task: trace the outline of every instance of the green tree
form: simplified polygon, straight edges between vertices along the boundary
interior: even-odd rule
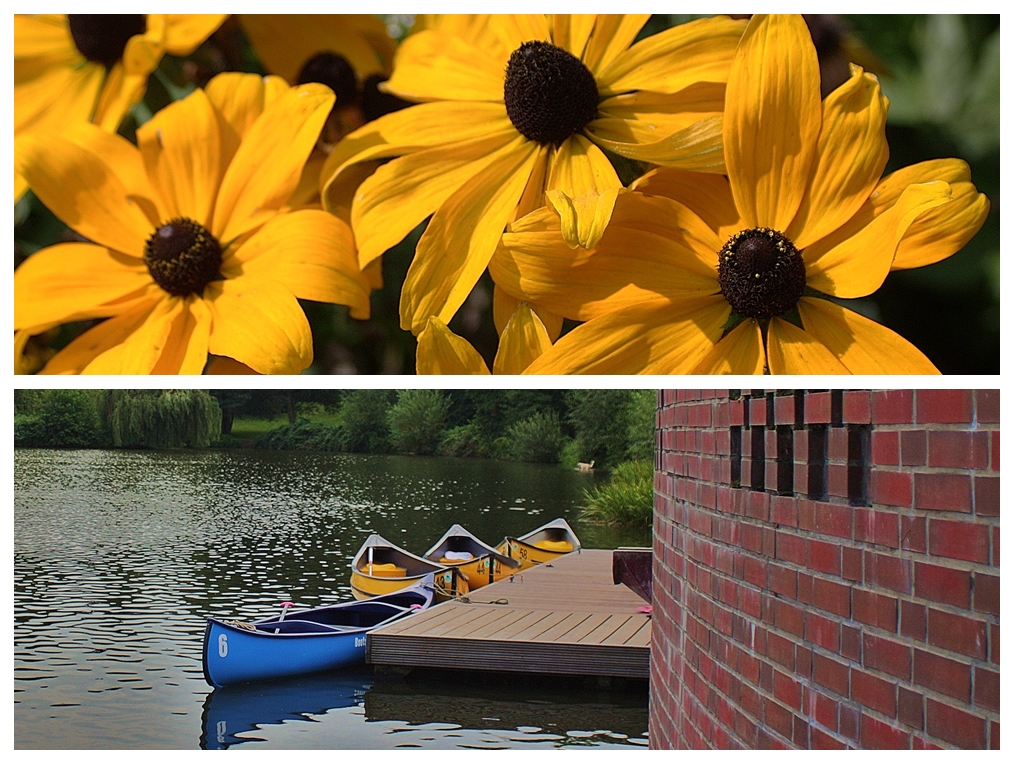
[[[448,412],[449,403],[447,398],[442,392],[434,390],[403,390],[398,392],[398,400],[391,408],[388,414],[388,422],[394,444],[399,450],[417,454],[434,454],[440,442]]]
[[[339,425],[342,431],[344,450],[355,452],[381,453],[387,450],[389,441],[388,413],[391,407],[391,391],[376,389],[360,389],[349,391],[343,399],[339,415]]]
[[[563,438],[558,414],[553,410],[547,411],[538,411],[527,418],[514,424],[508,429],[506,441],[509,455],[515,460],[528,462],[555,463],[559,461]]]
[[[574,429],[574,436],[580,447],[581,461],[596,463],[596,468],[611,468],[626,459],[628,444],[628,423],[625,416],[631,396],[631,390],[619,390],[593,389],[592,390],[568,390],[566,398],[568,406],[567,420]]]
[[[627,442],[626,459],[643,461],[654,463],[654,456],[656,433],[657,390],[632,390],[624,415],[627,425]]]
[[[100,447],[106,443],[99,415],[99,403],[102,391],[52,389],[48,390],[33,391],[33,395],[16,396],[16,413],[14,421],[14,441],[16,446],[56,448],[75,448]]]
[[[222,420],[221,409],[215,399],[205,390],[112,390],[109,396],[109,422],[115,446],[163,449],[178,448],[204,448],[220,437]]]

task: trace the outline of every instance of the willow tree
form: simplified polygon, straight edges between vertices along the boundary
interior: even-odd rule
[[[162,449],[181,448],[204,448],[220,437],[222,417],[221,409],[213,397],[205,390],[110,390],[106,410],[115,446],[120,447],[132,447]]]

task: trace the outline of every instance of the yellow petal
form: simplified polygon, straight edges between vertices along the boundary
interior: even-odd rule
[[[840,363],[836,356],[818,340],[805,331],[786,321],[776,317],[771,319],[768,332],[768,358],[771,374],[820,374],[824,375],[849,373],[848,369]]]
[[[489,375],[490,373],[482,357],[467,340],[451,332],[439,318],[431,317],[418,337],[416,353],[416,374]]]
[[[904,192],[896,205],[851,237],[826,252],[820,252],[817,246],[803,252],[807,267],[807,285],[824,293],[846,298],[867,296],[880,287],[889,272],[898,245],[911,223],[921,214],[950,200],[950,188],[948,183],[939,182],[911,185]]]
[[[828,96],[823,103],[822,126],[807,188],[796,216],[786,233],[799,249],[803,249],[844,224],[868,198],[880,179],[889,154],[885,131],[888,104],[875,77],[853,66],[853,77]]]
[[[489,164],[447,199],[434,214],[417,246],[415,256],[406,276],[401,295],[401,328],[421,332],[430,316],[437,315],[446,323],[451,319],[486,268],[507,223],[518,203],[538,156],[538,145],[518,135],[518,138],[496,153]]]
[[[332,52],[344,57],[361,78],[377,73],[389,72],[395,48],[395,42],[388,34],[384,23],[380,17],[367,14],[242,14],[239,20],[251,43],[267,70],[280,75],[290,82],[295,82],[303,66],[313,55],[323,52]]]
[[[217,198],[212,231],[224,244],[264,222],[286,203],[298,186],[303,166],[317,141],[334,99],[332,91],[324,85],[309,83],[291,89],[264,111],[248,131],[226,172]]]
[[[671,302],[658,299],[608,314],[582,325],[565,335],[528,367],[524,374],[674,374],[689,373],[707,354],[720,339],[723,325],[731,314],[728,304],[720,296]]]
[[[94,358],[81,372],[88,374],[178,374],[183,362],[188,361],[189,373],[198,373],[206,361],[207,335],[207,319],[201,328],[187,310],[187,298],[166,296],[158,302],[142,324],[134,329],[121,343]],[[189,344],[192,339],[196,344],[192,351]],[[192,370],[196,364],[197,372]]]
[[[219,132],[221,140],[221,151],[223,167],[228,165],[246,134],[265,108],[288,91],[288,85],[279,77],[262,77],[258,75],[236,72],[226,72],[216,76],[205,86],[205,93],[220,117]]]
[[[821,115],[818,60],[807,28],[801,17],[754,15],[739,45],[728,80],[724,129],[725,159],[737,207],[748,227],[764,226],[785,232],[796,213],[805,189],[818,139]]]
[[[513,315],[522,304],[528,304],[516,298],[494,282],[493,299],[493,318],[498,334],[502,334]],[[563,321],[563,317],[541,306],[531,305],[530,309],[534,311],[546,329],[549,338],[552,343],[561,335]],[[494,254],[494,260],[505,252],[499,245],[497,250]]]
[[[131,200],[133,190],[124,185],[123,177],[136,175],[134,171],[121,175],[110,162],[111,157],[102,151],[115,141],[125,145],[117,157],[134,155],[139,166],[141,156],[125,140],[116,136],[106,136],[96,126],[83,126],[79,129],[91,139],[73,142],[62,137],[29,135],[19,141],[20,154],[17,167],[45,205],[66,224],[90,240],[123,253],[140,257],[147,239],[155,227],[139,205]]]
[[[420,223],[442,205],[449,197],[483,170],[504,147],[518,141],[517,133],[512,127],[475,140],[461,142],[417,152],[396,159],[381,167],[360,185],[353,202],[351,221],[359,250],[359,263],[365,265],[399,242]]]
[[[168,324],[164,320],[167,302],[164,293],[147,301],[139,302],[123,313],[104,321],[76,338],[52,358],[42,370],[40,374],[125,373],[147,373],[147,371],[137,372],[136,355],[129,357],[124,354],[124,344],[147,325],[144,341],[151,339],[151,328],[168,329]],[[153,324],[148,323],[153,315],[157,318]],[[127,372],[122,370],[128,366],[131,370]]]
[[[457,36],[438,30],[424,30],[410,36],[401,44],[396,53],[394,70],[389,80],[384,84],[383,89],[404,99],[414,101],[454,100],[503,102],[504,64],[484,50]]]
[[[650,16],[646,14],[599,14],[595,21],[595,25],[585,47],[584,54],[581,58],[583,62],[596,78],[612,63],[615,58],[628,49]]]
[[[691,125],[656,141],[645,143],[638,142],[639,137],[629,129],[629,124],[623,121],[607,119],[595,120],[588,125],[585,132],[599,145],[619,155],[646,162],[702,172],[724,173],[726,169],[723,148],[723,117],[715,116],[699,120]]]
[[[581,59],[590,36],[595,26],[597,18],[596,14],[554,14],[551,19],[552,25],[552,40],[555,45],[566,50],[579,59]]]
[[[675,26],[641,40],[619,55],[597,78],[601,95],[609,95],[637,90],[644,90],[672,94],[699,82],[726,82],[736,48],[746,26],[746,21],[719,16],[692,21]]]
[[[370,307],[370,287],[366,277],[359,268],[351,231],[343,221],[323,211],[307,209],[276,216],[239,247],[233,263],[223,265],[222,276],[234,278],[242,274],[267,282],[277,282],[298,298],[350,306],[352,318],[369,319]]]
[[[940,374],[934,365],[913,345],[896,333],[856,313],[828,301],[803,297],[798,306],[804,329],[838,358],[851,374]]]
[[[672,168],[656,168],[633,182],[629,188],[642,194],[661,196],[674,200],[693,211],[718,235],[718,240],[724,242],[730,237],[744,228],[736,209],[728,179],[719,174],[690,172]]]
[[[147,68],[147,62],[139,62],[138,67],[141,71],[133,74],[128,73],[123,63],[118,62],[110,69],[106,77],[91,120],[109,133],[115,131],[126,116],[131,106],[141,100],[144,95],[148,77],[157,65],[157,59],[151,68]],[[131,40],[142,40],[139,35]]]
[[[719,117],[723,114],[725,106],[725,83],[697,83],[674,94],[666,94],[644,91],[626,93],[608,98],[600,102],[598,119],[590,125],[597,134],[613,133],[621,142],[644,144],[655,143],[704,119]]]
[[[504,49],[512,52],[520,47],[522,43],[530,41],[551,41],[550,19],[543,14],[497,14],[489,16],[489,26],[492,32],[496,35]],[[506,62],[501,62],[501,96],[502,92],[503,69]]]
[[[518,134],[507,116],[504,104],[468,102],[438,102],[419,105],[386,115],[358,129],[341,140],[326,161],[321,173],[321,194],[324,207],[333,212],[347,195],[344,176],[354,174],[356,165],[381,158],[402,155],[427,148],[484,139],[502,132]]]
[[[230,358],[218,356],[213,356],[210,360],[205,370],[205,375],[256,375],[257,373],[253,369]]]
[[[194,294],[182,299],[179,313],[173,316],[168,339],[161,355],[152,370],[151,374],[180,374],[193,375],[202,373],[207,363],[208,353],[208,339],[211,327],[211,314],[202,299]]]
[[[563,236],[571,248],[579,246],[590,249],[598,243],[610,219],[617,194],[622,185],[611,164],[602,152],[584,136],[576,135],[568,139],[560,146],[552,163],[547,188],[547,199],[561,216]]]
[[[219,118],[204,90],[197,90],[183,100],[170,104],[137,130],[138,145],[145,163],[148,175],[160,190],[166,217],[186,217],[206,226],[210,225],[214,203],[224,171],[218,125]]]
[[[188,56],[195,52],[198,47],[220,27],[227,17],[227,14],[166,14],[165,45],[168,52],[177,56]]]
[[[664,198],[625,194],[618,197],[611,222],[598,246],[591,250],[571,250],[561,238],[557,217],[547,208],[512,224],[489,268],[495,282],[516,297],[570,318],[585,320],[648,300],[717,294],[717,253],[720,247],[714,232],[688,210]]]
[[[516,210],[509,222],[513,221],[547,205],[545,194],[550,166],[555,149],[551,144],[539,147],[535,164]]]
[[[533,361],[553,346],[545,326],[536,314],[526,303],[522,303],[511,318],[501,336],[497,354],[493,366],[494,375],[520,374],[531,365]]]
[[[15,135],[29,131],[46,131],[59,133],[71,125],[89,120],[95,107],[106,73],[103,66],[91,62],[79,63],[71,55],[69,61],[29,60],[15,60],[14,73],[14,127]]]
[[[69,29],[68,19],[65,15],[49,14],[13,14],[13,49],[15,61],[21,58],[61,55],[67,55],[74,45]],[[78,52],[76,58],[82,58]]]
[[[106,304],[151,285],[151,278],[143,262],[92,244],[66,243],[44,249],[27,258],[14,272],[14,329],[47,323],[65,323],[84,311],[96,316],[111,315],[119,310]]]
[[[763,374],[765,369],[765,351],[760,329],[757,321],[753,319],[746,319],[720,340],[692,371],[693,374]]]
[[[296,374],[308,367],[313,359],[312,337],[307,319],[292,293],[279,284],[244,277],[225,281],[212,282],[204,291],[204,298],[212,313],[212,330],[208,346],[209,353],[232,358],[262,374]]]

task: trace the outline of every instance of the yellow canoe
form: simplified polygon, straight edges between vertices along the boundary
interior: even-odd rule
[[[371,534],[354,557],[352,562],[351,584],[354,597],[360,600],[383,594],[387,594],[420,583],[429,575],[433,575],[434,601],[442,601],[466,594],[469,590],[467,578],[459,572],[456,568],[434,563],[411,553],[391,543],[378,534]]]
[[[426,559],[434,563],[456,568],[467,580],[469,589],[473,590],[506,577],[522,568],[520,562],[505,555],[483,542],[460,525],[455,524],[423,555]]]
[[[581,543],[574,531],[564,519],[558,518],[521,537],[507,537],[497,546],[497,551],[521,563],[521,570],[535,565],[547,562],[580,549]]]

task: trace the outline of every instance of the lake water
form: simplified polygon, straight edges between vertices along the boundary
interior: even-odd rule
[[[568,519],[588,549],[650,544],[650,532],[626,531],[581,524],[576,506],[596,478],[550,466],[476,460],[251,451],[167,452],[17,450],[14,456],[14,742],[16,748],[433,748],[492,748],[647,747],[647,686],[644,682],[605,688],[581,680],[551,683],[522,676],[417,676],[376,679],[366,670],[212,691],[202,677],[201,652],[205,615],[252,620],[276,613],[282,600],[308,607],[351,599],[348,562],[372,531],[421,554],[455,521],[494,546],[504,535],[519,535],[560,515]]]

